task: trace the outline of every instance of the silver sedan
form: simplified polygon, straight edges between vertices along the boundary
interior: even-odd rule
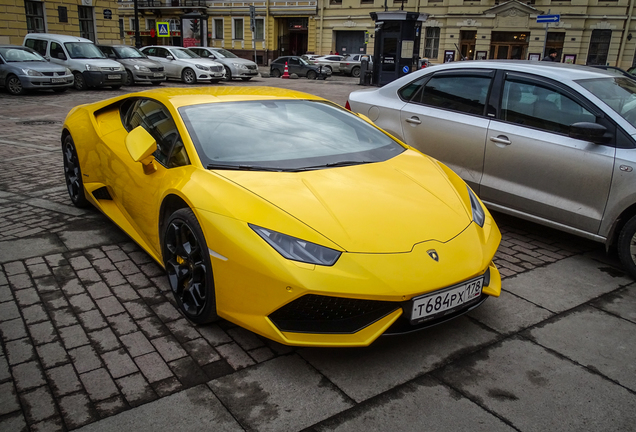
[[[15,95],[23,94],[28,90],[52,90],[56,92],[62,92],[73,86],[74,80],[72,72],[64,66],[50,63],[39,54],[30,48],[12,45],[0,45],[0,86],[4,87],[8,93]]]
[[[616,247],[626,270],[636,278],[636,99],[636,81],[601,70],[583,66],[527,61],[466,61],[439,65],[414,72],[379,89],[354,91],[347,102],[351,110],[365,115],[379,126],[410,145],[444,162],[459,174],[491,209],[523,218]]]

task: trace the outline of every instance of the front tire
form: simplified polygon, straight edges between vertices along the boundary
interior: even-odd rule
[[[62,145],[64,168],[64,173],[69,196],[74,205],[79,208],[85,208],[90,205],[89,201],[86,199],[78,156],[74,143],[71,135],[67,135],[64,139]]]
[[[636,216],[633,216],[625,225],[622,229],[619,236],[617,246],[619,258],[625,269],[632,277],[636,279]]]
[[[79,91],[87,90],[87,86],[82,74],[80,72],[76,72],[72,75],[74,75],[74,88]]]
[[[132,86],[134,83],[134,77],[131,71],[127,70],[126,71],[126,78],[125,85],[128,86]]]
[[[25,93],[25,90],[21,82],[17,76],[11,75],[6,79],[5,86],[6,90],[12,95],[21,95]]]
[[[215,292],[211,262],[206,241],[200,226],[192,210],[187,207],[176,211],[170,216],[167,222],[162,243],[162,253],[169,283],[179,308],[188,319],[197,324],[203,324],[217,320]]]
[[[315,80],[317,76],[316,72],[312,70],[311,70],[307,72],[307,79],[311,80]]]
[[[197,81],[196,75],[194,71],[189,68],[187,68],[182,71],[181,77],[183,82],[187,84],[195,84]]]
[[[226,66],[224,66],[226,74],[224,80],[227,81],[232,81],[232,76],[230,68]]]

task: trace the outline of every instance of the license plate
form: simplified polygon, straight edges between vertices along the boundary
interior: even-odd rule
[[[67,82],[66,78],[51,78],[51,83],[65,83]]]
[[[119,75],[107,75],[107,79],[114,80],[120,80],[121,78],[121,76]]]
[[[431,294],[424,295],[414,299],[411,314],[411,323],[416,324],[436,316],[440,316],[459,308],[465,304],[470,302],[480,297],[482,292],[484,278],[482,276],[463,283]]]
[[[165,75],[161,73],[154,73],[153,76],[156,77],[162,77]]]

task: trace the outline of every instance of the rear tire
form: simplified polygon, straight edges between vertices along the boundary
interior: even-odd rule
[[[280,70],[278,69],[272,69],[270,75],[275,78],[278,78],[282,75]]]
[[[217,320],[214,282],[210,257],[207,244],[199,223],[191,209],[183,208],[174,212],[168,219],[162,241],[162,254],[169,282],[179,308],[188,319],[197,324],[204,324]]]
[[[360,77],[360,67],[355,66],[357,67],[352,68],[351,73],[352,76],[358,78],[356,77]]]
[[[79,208],[85,208],[90,205],[89,201],[86,199],[81,170],[77,153],[73,140],[70,134],[64,138],[62,145],[64,168],[64,173],[69,196],[74,205]]]
[[[632,277],[636,279],[636,216],[633,216],[625,225],[622,229],[619,236],[617,246],[619,258],[625,269]]]

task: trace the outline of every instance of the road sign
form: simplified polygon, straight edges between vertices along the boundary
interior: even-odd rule
[[[157,36],[160,37],[169,37],[170,35],[169,26],[169,22],[157,22],[156,24],[157,32]]]
[[[250,13],[250,27],[252,32],[256,31],[255,30],[255,7],[254,5],[250,5],[249,7]]]
[[[553,15],[541,15],[537,16],[536,22],[539,23],[543,23],[560,22],[560,16],[559,14],[555,14]]]

